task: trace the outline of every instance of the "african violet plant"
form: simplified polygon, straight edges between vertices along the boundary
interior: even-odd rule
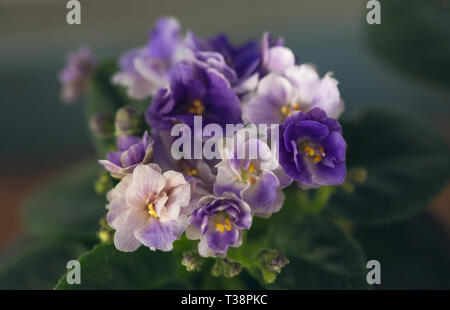
[[[432,156],[448,167],[447,150],[438,138],[422,139],[424,135],[409,121],[380,112],[371,112],[342,126],[338,119],[344,108],[336,80],[330,72],[321,78],[314,66],[301,63],[283,41],[264,34],[261,40],[234,46],[225,35],[204,39],[189,31],[183,35],[175,18],[161,18],[157,22],[146,45],[126,52],[119,58],[118,67],[113,63],[100,64],[89,49],[83,48],[70,55],[59,77],[63,86],[62,99],[69,103],[86,94],[89,123],[103,170],[95,184],[96,192],[106,196],[106,216],[101,221],[97,236],[102,243],[80,259],[84,275],[82,288],[366,288],[366,257],[351,236],[355,223],[395,221],[413,213],[436,191],[436,184],[447,178],[446,173],[430,174],[430,167],[406,168],[414,163],[414,157],[399,159],[410,154]],[[408,186],[421,185],[420,192],[409,192]],[[347,147],[352,160],[348,172],[346,163]],[[57,288],[70,288],[63,277]],[[417,145],[408,144],[411,134],[415,136]],[[400,205],[397,198],[406,193],[407,198]],[[101,210],[102,205],[89,205],[92,209]],[[391,131],[388,138],[379,129]],[[230,134],[230,125],[237,129]]]

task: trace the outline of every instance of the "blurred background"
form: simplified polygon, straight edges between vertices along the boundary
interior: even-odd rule
[[[351,116],[368,107],[397,111],[429,120],[450,142],[450,83],[448,77],[450,50],[450,1],[397,1],[405,5],[387,11],[388,1],[381,1],[381,25],[367,25],[366,20],[366,0],[294,0],[222,1],[200,0],[179,1],[171,0],[135,0],[131,1],[109,0],[81,0],[81,25],[67,25],[66,20],[66,0],[0,0],[0,89],[2,141],[0,167],[2,174],[0,181],[0,255],[21,236],[23,231],[19,206],[39,186],[73,164],[93,157],[82,104],[66,105],[60,103],[57,73],[64,63],[66,53],[82,45],[89,45],[100,59],[114,58],[127,49],[144,44],[157,17],[163,15],[172,15],[179,19],[184,29],[191,29],[201,36],[211,36],[221,32],[227,33],[236,43],[252,38],[259,38],[263,31],[269,31],[275,36],[284,36],[286,45],[293,49],[300,62],[314,63],[322,75],[332,70],[340,83],[340,90],[346,105],[345,117]],[[440,235],[439,247],[450,249],[450,190],[448,184],[428,207],[427,214]],[[435,70],[442,75],[434,79]],[[432,38],[436,30],[440,36]]]

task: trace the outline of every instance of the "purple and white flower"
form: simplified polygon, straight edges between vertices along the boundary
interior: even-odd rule
[[[153,146],[154,142],[152,138],[151,139],[146,131],[142,138],[131,135],[122,135],[117,138],[117,146],[120,151],[112,152],[108,152],[106,156],[106,160],[99,160],[99,163],[104,166],[106,170],[110,172],[113,177],[118,178],[122,178],[131,173],[139,164],[149,164],[153,154]]]
[[[280,140],[280,163],[286,173],[295,180],[298,181],[301,188],[308,188],[317,187],[323,185],[336,185],[344,182],[346,175],[346,169],[345,158],[347,145],[342,135],[342,128],[337,120],[328,117],[324,111],[318,108],[315,108],[306,113],[300,112],[296,112],[286,119],[281,129]]]
[[[61,93],[61,98],[65,103],[70,103],[76,100],[86,90],[88,82],[94,71],[96,63],[94,55],[90,49],[86,47],[83,47],[70,54],[67,57],[65,67],[60,72],[58,76],[59,80],[63,87]]]
[[[282,189],[291,183],[292,179],[286,175],[277,160],[276,155],[265,142],[257,138],[251,138],[244,140],[249,136],[245,134],[248,130],[244,129],[237,132],[233,139],[228,139],[226,146],[223,151],[222,161],[217,166],[218,169],[216,181],[214,185],[214,194],[221,195],[226,192],[232,192],[249,204],[252,211],[256,216],[267,218],[272,214],[280,210],[283,204],[285,197]]]
[[[211,195],[203,197],[198,203],[197,207],[191,215],[189,221],[189,225],[186,231],[187,238],[194,240],[200,239],[198,246],[199,254],[204,257],[225,257],[229,247],[239,247],[242,242],[242,236],[243,230],[248,230],[252,223],[252,219],[250,207],[242,200],[232,193],[226,193],[222,196],[218,197]]]
[[[112,79],[113,83],[126,87],[129,96],[138,99],[143,99],[155,94],[157,90],[168,86],[169,82],[168,76],[171,68],[174,64],[183,59],[188,59],[193,56],[192,52],[183,45],[179,22],[172,17],[158,19],[154,28],[151,32],[149,41],[147,46],[126,52],[119,60],[120,71],[114,75]]]
[[[160,89],[154,97],[152,103],[146,112],[146,119],[149,125],[159,130],[171,130],[172,126],[177,123],[183,123],[189,126],[193,127],[194,123],[194,116],[202,116],[203,125],[214,123],[225,127],[226,124],[235,124],[240,122],[242,113],[240,102],[238,98],[231,88],[227,75],[231,72],[224,62],[223,57],[216,53],[209,53],[209,55],[204,55],[207,59],[203,61],[181,61],[172,68],[170,79],[170,88]]]
[[[211,51],[219,53],[223,56],[226,62],[236,73],[236,77],[231,83],[233,90],[239,95],[243,95],[250,91],[253,91],[256,87],[260,78],[272,71],[279,71],[290,66],[295,64],[295,57],[291,50],[283,46],[283,38],[278,39],[277,41],[272,43],[270,35],[265,33],[261,41],[254,40],[250,40],[239,46],[234,46],[230,41],[226,35],[222,34],[209,39],[201,39],[191,32],[188,32],[185,39],[186,46],[195,52],[204,51]]]
[[[302,65],[298,66],[292,66],[280,72],[272,72],[261,80],[255,93],[249,97],[244,113],[244,118],[249,121],[256,124],[280,124],[295,111],[307,112],[314,108],[319,108],[325,111],[329,117],[338,118],[344,108],[337,85],[339,83],[328,73],[322,79],[317,73],[315,69],[309,65]]]
[[[155,164],[140,165],[134,169],[133,173],[123,178],[117,186],[108,193],[107,197],[109,204],[105,207],[108,209],[107,222],[115,230],[114,239],[115,246],[119,251],[131,252],[143,245],[153,250],[171,251],[173,247],[173,242],[181,237],[188,224],[190,192],[190,186],[181,173],[173,171],[168,171],[161,174],[160,168]]]

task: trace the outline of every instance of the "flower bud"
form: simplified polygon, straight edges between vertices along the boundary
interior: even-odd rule
[[[203,261],[201,257],[197,252],[191,251],[183,252],[182,265],[186,267],[187,271],[199,271],[202,263]]]
[[[107,193],[114,185],[110,176],[107,171],[102,171],[94,186],[95,190],[98,194],[103,195]]]
[[[113,230],[107,223],[105,218],[102,218],[99,223],[100,223],[100,230],[97,232],[97,236],[101,243],[106,243],[111,241],[113,237]]]
[[[348,179],[358,184],[361,184],[365,182],[367,178],[367,170],[363,168],[353,168],[349,170],[348,175]]]
[[[104,138],[113,136],[114,130],[112,117],[108,114],[104,112],[99,112],[91,118],[89,122],[89,126],[92,132],[97,136],[102,137]]]
[[[277,274],[281,273],[282,268],[286,266],[290,261],[280,252],[276,250],[263,250],[259,255],[261,265],[263,273],[263,276],[266,282],[271,283],[275,281]]]
[[[138,135],[142,133],[143,129],[143,121],[141,113],[138,112],[137,109],[131,106],[127,106],[119,109],[116,113],[115,124],[114,123],[115,128],[115,132],[116,136],[128,134],[133,135]]]
[[[211,271],[212,275],[217,277],[222,275],[223,276],[229,278],[233,277],[239,274],[242,270],[242,266],[240,263],[234,262],[231,261],[225,258],[224,259],[218,258],[215,263]]]

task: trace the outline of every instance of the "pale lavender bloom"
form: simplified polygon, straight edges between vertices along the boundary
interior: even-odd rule
[[[189,221],[189,225],[186,231],[187,238],[194,240],[200,239],[198,246],[199,255],[206,257],[225,257],[229,247],[239,247],[242,243],[242,231],[250,228],[252,221],[251,210],[247,203],[240,199],[235,195],[231,193],[226,193],[222,196],[218,197],[211,195],[203,197],[198,203],[197,207],[191,215]]]
[[[262,45],[262,50],[261,54],[262,62],[262,67],[265,73],[276,72],[274,73],[279,73],[290,67],[295,65],[295,56],[292,50],[282,45],[282,40],[273,46],[270,45],[270,36],[268,33],[264,33],[261,45]]]
[[[62,85],[61,98],[65,103],[70,103],[76,100],[86,90],[88,82],[93,73],[95,68],[96,60],[91,50],[86,47],[82,47],[67,56],[65,67],[60,72],[58,76],[59,80]]]
[[[338,81],[332,77],[331,73],[326,74],[322,79],[311,65],[301,65],[299,66],[292,66],[286,69],[281,73],[272,73],[263,78],[259,84],[255,94],[248,98],[248,103],[244,109],[244,118],[249,121],[256,124],[280,124],[295,111],[307,112],[314,108],[319,108],[325,111],[329,117],[338,118],[344,108],[337,85]]]
[[[99,160],[99,163],[104,166],[106,170],[110,172],[113,177],[117,178],[121,178],[133,172],[136,167],[141,164],[149,164],[153,154],[153,146],[154,142],[152,138],[145,132],[142,138],[131,135],[122,135],[117,138],[117,146],[120,151],[112,152],[108,152],[106,156],[106,160]]]
[[[173,242],[181,237],[188,224],[188,216],[191,212],[188,207],[190,196],[190,186],[181,173],[173,171],[168,171],[161,174],[160,168],[155,164],[148,165],[140,165],[134,169],[133,173],[123,178],[117,186],[108,193],[107,198],[110,203],[106,206],[108,210],[107,217],[108,224],[115,230],[114,239],[115,246],[119,251],[131,252],[143,245],[153,250],[171,251],[173,247]]]
[[[277,160],[275,152],[271,150],[266,143],[256,138],[245,139],[248,135],[245,134],[246,130],[241,130],[235,135],[234,139],[228,139],[226,147],[223,151],[222,160],[217,166],[218,170],[217,177],[214,187],[214,194],[221,195],[226,192],[232,192],[249,204],[252,211],[256,216],[266,218],[270,216],[281,209],[285,198],[282,189],[291,183],[292,179],[286,175]],[[237,137],[242,134],[242,140]],[[245,141],[242,145],[240,141]]]
[[[172,66],[178,61],[191,58],[193,54],[190,50],[183,45],[182,40],[179,22],[173,17],[167,18],[160,18],[151,32],[149,41],[147,46],[129,51],[120,57],[119,63],[120,71],[112,77],[113,83],[126,87],[129,96],[138,99],[143,99],[155,94],[158,89],[166,87],[169,85],[168,75]]]

